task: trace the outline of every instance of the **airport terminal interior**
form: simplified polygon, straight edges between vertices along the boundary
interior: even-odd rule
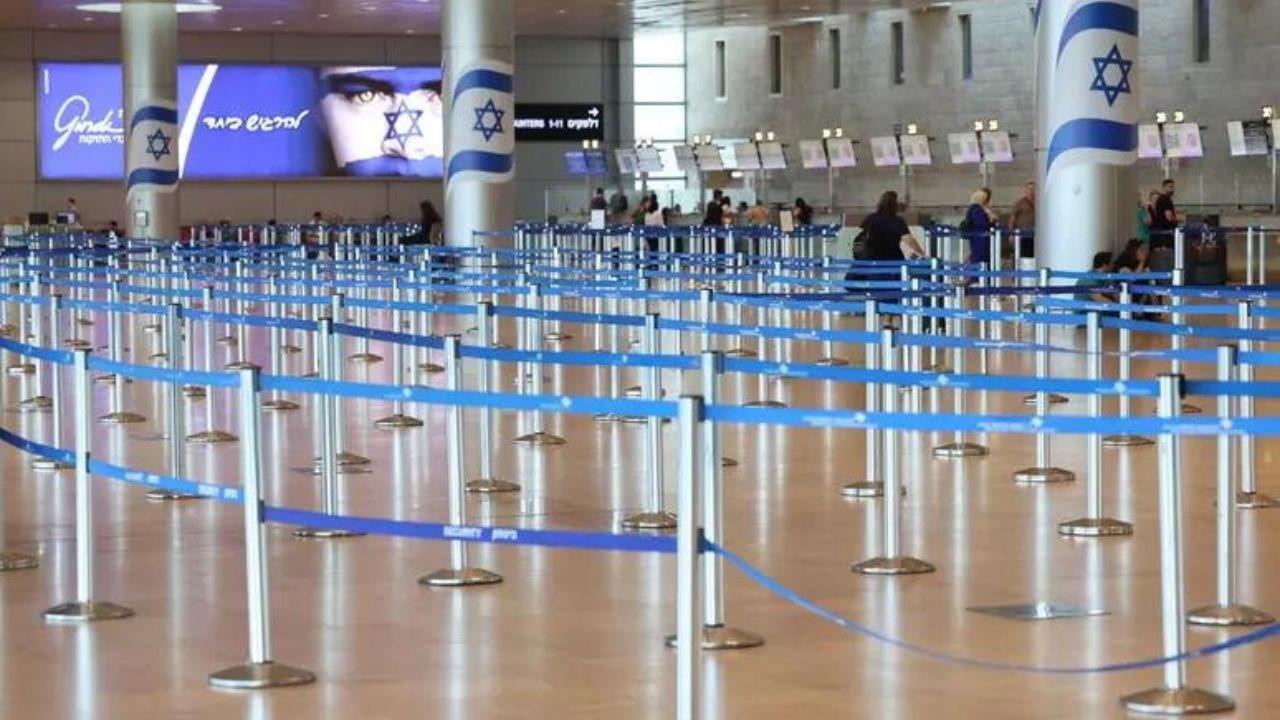
[[[1280,716],[1280,622],[1280,303],[1280,181],[1279,2],[1242,0],[0,0],[0,720],[389,720],[935,718],[950,720]]]

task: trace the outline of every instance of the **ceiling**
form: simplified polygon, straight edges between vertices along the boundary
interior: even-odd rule
[[[925,0],[515,0],[518,35],[628,36],[638,29],[794,22],[876,7],[925,5]],[[356,34],[429,34],[439,32],[441,0],[186,0],[190,2],[213,2],[223,7],[220,12],[183,15],[180,26],[187,31],[244,32],[300,32]],[[119,15],[82,12],[75,7],[90,0],[1,0],[0,28],[81,29],[118,27]]]

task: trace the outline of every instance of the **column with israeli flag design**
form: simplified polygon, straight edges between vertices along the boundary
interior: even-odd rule
[[[1094,254],[1117,249],[1132,235],[1137,189],[1131,186],[1131,168],[1136,159],[1139,112],[1138,85],[1139,18],[1137,0],[1040,0],[1036,7],[1037,115],[1036,141],[1039,187],[1036,253],[1040,267],[1074,271],[1090,269]]]
[[[125,167],[126,187],[125,226],[128,237],[177,241],[179,237],[178,197],[176,192],[179,180],[179,130],[177,106],[178,24],[175,3],[150,0],[131,0],[122,5],[121,27],[125,132]]]
[[[446,0],[443,17],[443,41],[445,53],[446,152],[445,169],[445,234],[448,245],[464,247],[510,244],[510,239],[499,234],[512,229],[514,216],[515,135],[514,66],[514,6],[512,0]]]
[[[128,129],[127,192],[132,207],[134,197],[147,192],[173,193],[177,189],[179,178],[179,142],[178,115],[175,102],[170,101],[149,99],[133,113]]]

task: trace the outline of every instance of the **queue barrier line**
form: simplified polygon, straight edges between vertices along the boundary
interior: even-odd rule
[[[53,349],[22,343],[11,339],[0,337],[0,349],[30,358],[61,365],[70,365],[73,361],[73,353],[69,351]]]
[[[513,546],[642,553],[675,554],[678,540],[673,536],[632,534],[619,534],[600,532],[455,525],[328,514],[303,510],[266,505],[262,508],[263,520],[281,524],[432,541],[460,541]]]
[[[209,372],[176,370],[167,368],[132,364],[116,361],[91,354],[88,359],[89,369],[133,379],[167,384],[225,388],[235,388],[239,386],[238,375],[230,372]]]
[[[1053,310],[1074,310],[1082,312],[1115,313],[1164,313],[1169,312],[1168,306],[1156,306],[1131,303],[1127,304],[1058,298],[1045,298],[1035,301],[1038,307]],[[1180,315],[1191,316],[1226,316],[1235,317],[1239,311],[1236,305],[1183,305],[1176,310]],[[1084,292],[1092,292],[1093,288],[1080,288]]]
[[[216,484],[198,482],[145,471],[129,469],[92,458],[89,462],[89,473],[128,484],[155,490],[184,495],[191,495],[231,503],[239,504],[245,502],[242,488]]]
[[[0,440],[9,445],[19,450],[36,456],[40,458],[47,459],[66,464],[74,464],[74,452],[36,442],[12,432],[0,426]]]
[[[247,315],[183,308],[179,312],[180,317],[196,321],[269,328],[275,328],[313,332],[317,330],[319,324],[315,321],[297,318],[263,315]]]
[[[1024,674],[1069,675],[1087,675],[1129,672],[1160,667],[1168,664],[1207,658],[1225,652],[1268,640],[1280,634],[1280,624],[1273,624],[1221,642],[1189,650],[1179,655],[1090,666],[1037,666],[1006,661],[986,660],[963,656],[936,650],[892,636],[849,618],[823,606],[769,576],[734,552],[705,540],[705,550],[719,555],[750,579],[774,595],[838,627],[882,644],[940,662],[987,670],[1013,672]]]
[[[1231,327],[1214,327],[1187,325],[1174,325],[1151,321],[1125,320],[1118,318],[1104,317],[1100,319],[1102,327],[1113,329],[1127,329],[1131,331],[1164,335],[1226,340],[1250,340],[1258,342],[1271,342],[1280,341],[1280,330],[1242,329]],[[1166,312],[1179,312],[1173,309],[1166,309]]]
[[[333,323],[332,329],[335,334],[345,336],[373,340],[395,344],[434,350],[444,350],[444,338],[436,336],[423,336],[400,332],[377,329],[342,323]]]

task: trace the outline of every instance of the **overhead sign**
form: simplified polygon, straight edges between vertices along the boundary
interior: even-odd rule
[[[586,104],[542,104],[516,103],[515,133],[517,141],[552,141],[575,142],[604,140],[604,111],[602,105]]]

